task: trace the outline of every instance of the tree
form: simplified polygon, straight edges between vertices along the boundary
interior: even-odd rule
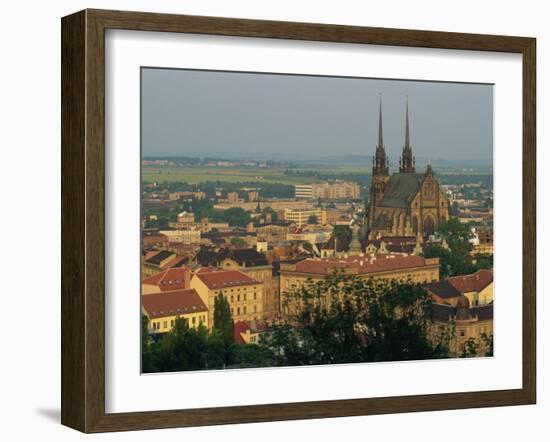
[[[481,338],[484,344],[485,348],[485,356],[488,357],[492,357],[493,355],[493,349],[494,341],[493,334],[488,335],[485,333],[481,333]]]
[[[476,342],[474,338],[470,337],[464,344],[464,347],[460,356],[462,358],[467,358],[476,357],[478,352],[479,346]]]
[[[153,350],[153,343],[151,337],[149,333],[149,320],[146,315],[142,315],[141,345],[142,367],[142,372],[146,373],[154,371]]]
[[[224,221],[229,223],[230,226],[236,226],[245,227],[250,221],[250,214],[243,209],[239,207],[233,207],[224,211],[221,216]]]
[[[478,269],[493,269],[493,255],[487,254],[476,254],[473,262],[477,268]]]
[[[219,293],[214,299],[213,328],[213,330],[219,333],[225,345],[229,345],[234,343],[234,326],[229,303],[223,294]]]
[[[263,217],[263,219],[266,220],[268,215],[272,216],[271,217],[271,221],[276,221],[277,219],[277,213],[272,207],[268,206],[267,206],[262,209]]]
[[[186,319],[177,317],[171,331],[165,334],[156,345],[154,353],[155,364],[154,371],[163,372],[191,370],[195,370],[208,368],[208,331],[205,326],[201,324],[198,328],[190,328]]]
[[[316,224],[318,223],[318,219],[316,215],[313,214],[308,217],[308,224]]]
[[[238,248],[241,248],[246,247],[247,244],[245,240],[239,237],[232,237],[230,241],[232,245]]]
[[[345,225],[336,225],[333,230],[333,235],[336,240],[340,246],[339,248],[348,248],[349,243],[351,242],[352,236],[352,232],[350,227]]]
[[[469,225],[460,222],[458,218],[452,216],[449,220],[441,222],[437,229],[437,235],[442,238],[445,239],[450,249],[468,254],[473,250],[473,244],[469,241],[473,238],[473,234]]]
[[[469,225],[461,223],[458,219],[453,217],[446,221],[439,224],[436,235],[447,243],[448,249],[438,245],[433,245],[427,246],[424,250],[424,257],[429,258],[438,257],[440,260],[440,277],[445,278],[450,276],[470,274],[478,270],[472,260],[471,253],[473,249],[473,245],[470,241],[473,236]]]
[[[274,327],[274,333],[261,344],[272,353],[275,365],[301,365],[406,360],[448,357],[448,339],[441,334],[433,333],[435,329],[429,315],[431,300],[428,294],[419,285],[396,281],[363,279],[355,275],[336,273],[320,281],[311,281],[284,294],[283,308],[289,320]]]

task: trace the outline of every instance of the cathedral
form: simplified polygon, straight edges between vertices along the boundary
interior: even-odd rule
[[[373,160],[372,178],[367,219],[368,239],[377,239],[381,237],[396,236],[416,236],[420,241],[434,233],[439,223],[449,218],[449,202],[440,189],[439,183],[433,174],[431,162],[424,173],[416,173],[415,162],[410,141],[408,99],[405,114],[405,139],[399,163],[399,173],[389,174],[389,163],[383,141],[382,112],[382,103],[380,97],[379,114],[378,142]]]

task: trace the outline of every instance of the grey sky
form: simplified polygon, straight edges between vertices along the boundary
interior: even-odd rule
[[[405,100],[408,94],[413,153],[419,158],[441,159],[467,161],[471,160],[492,161],[493,86],[489,85],[368,79],[160,69],[143,68],[142,73],[142,151],[144,156],[203,156],[212,155],[263,159],[311,159],[335,155],[373,155],[377,140],[378,96],[383,95],[384,142],[390,159],[395,163],[403,145]]]

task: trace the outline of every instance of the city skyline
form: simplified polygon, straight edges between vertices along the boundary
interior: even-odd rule
[[[330,159],[337,156],[363,161],[372,158],[377,139],[379,96],[383,101],[384,123],[384,139],[390,162],[394,163],[401,151],[404,141],[405,101],[409,97],[411,129],[411,143],[418,159],[493,162],[492,110],[493,92],[492,85],[375,79],[309,76],[142,68],[142,153],[143,157],[168,156],[219,156],[229,158],[255,157],[260,159],[289,160]]]

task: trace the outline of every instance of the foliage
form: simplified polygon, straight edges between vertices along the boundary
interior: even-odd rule
[[[251,367],[260,367],[273,365],[273,356],[271,352],[267,347],[254,344],[250,344],[246,345],[235,345],[233,348],[233,363],[240,368]]]
[[[464,344],[464,348],[460,356],[462,358],[467,358],[476,357],[478,352],[479,346],[476,342],[474,338],[470,337]]]
[[[494,353],[493,352],[494,341],[493,334],[488,335],[485,333],[481,333],[481,338],[484,344],[485,348],[485,356],[488,357],[492,357]]]
[[[154,367],[153,356],[153,352],[152,348],[153,342],[149,333],[148,324],[148,319],[146,315],[142,315],[141,345],[142,353],[141,351],[142,359],[142,372],[148,372],[152,371]]]
[[[245,240],[239,237],[232,237],[230,241],[232,245],[236,247],[241,248],[245,247],[247,244]]]
[[[229,303],[223,294],[219,293],[214,299],[213,326],[213,330],[219,333],[224,344],[227,345],[234,343],[234,326]]]
[[[262,209],[262,219],[264,219],[264,222],[267,218],[267,214],[271,216],[271,221],[277,221],[277,212],[272,208],[268,206]]]
[[[201,324],[197,329],[189,327],[188,321],[182,318],[177,318],[171,331],[167,333],[155,344],[154,353],[154,369],[151,371],[166,372],[172,371],[195,370],[208,367],[213,356],[216,360],[216,355],[212,355],[208,352],[208,332],[205,326]]]
[[[443,239],[445,239],[450,248],[455,251],[467,254],[473,250],[473,244],[469,241],[473,238],[473,234],[469,225],[460,222],[458,218],[452,217],[445,221],[440,223],[437,230],[437,235]]]
[[[447,222],[441,222],[435,235],[447,243],[448,248],[438,245],[430,245],[425,247],[423,253],[424,257],[429,258],[439,257],[440,261],[440,278],[446,278],[451,276],[471,274],[480,269],[492,269],[492,257],[489,255],[478,255],[474,258],[471,254],[473,246],[470,240],[473,236],[469,225],[463,224],[456,218],[452,217]]]
[[[352,239],[352,232],[349,226],[341,225],[336,225],[333,230],[333,235],[337,241],[339,245],[339,249],[343,248],[347,249]]]
[[[318,223],[318,219],[316,215],[313,214],[308,217],[308,224],[316,224]]]
[[[474,256],[473,262],[477,268],[478,269],[493,269],[493,255],[489,254],[478,254]]]
[[[288,316],[287,321],[274,327],[274,333],[261,344],[271,350],[276,365],[303,365],[440,358],[448,356],[448,341],[441,336],[430,337],[433,325],[428,313],[431,305],[430,297],[419,285],[395,281],[364,279],[354,275],[336,273],[320,281],[310,281],[284,294],[283,307]]]
[[[233,207],[224,211],[219,215],[219,219],[229,223],[230,226],[234,226],[245,227],[250,221],[250,214],[243,209],[239,207]]]

